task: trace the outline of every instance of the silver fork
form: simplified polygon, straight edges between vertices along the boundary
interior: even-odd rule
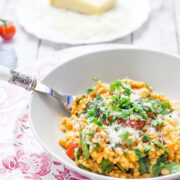
[[[53,97],[62,104],[67,112],[70,113],[73,100],[77,97],[70,95],[62,95],[53,89],[37,81],[35,77],[21,73],[17,71],[13,70],[0,66],[0,80],[3,80],[8,81],[8,82],[17,86],[19,86],[27,90],[28,91],[36,91],[44,94],[49,95]]]

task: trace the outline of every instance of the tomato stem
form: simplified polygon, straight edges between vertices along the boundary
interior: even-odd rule
[[[4,24],[2,25],[7,26],[8,25],[8,21],[3,19],[0,19],[0,21]]]

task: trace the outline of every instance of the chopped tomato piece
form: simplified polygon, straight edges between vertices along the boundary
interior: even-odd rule
[[[106,120],[102,119],[103,124],[107,126],[109,126],[109,125]]]
[[[66,152],[69,157],[73,160],[75,160],[75,158],[74,153],[75,149],[78,145],[76,141],[71,141],[68,145],[66,149]]]
[[[149,118],[154,118],[154,114],[152,112],[148,111],[145,113],[147,114]]]
[[[140,120],[127,120],[121,119],[120,121],[120,125],[121,124],[124,126],[128,126],[135,129],[140,129],[144,126],[144,122]]]

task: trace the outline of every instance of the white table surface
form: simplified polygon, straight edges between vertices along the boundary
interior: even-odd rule
[[[126,37],[113,41],[113,43],[126,44],[131,44],[136,46],[145,48],[149,49],[153,49],[168,53],[175,54],[179,54],[180,52],[180,0],[150,0],[151,4],[151,9],[152,9],[149,20],[143,25],[140,29]],[[37,58],[41,57],[41,59],[51,53],[55,51],[70,47],[72,46],[64,44],[59,44],[51,43],[35,37],[24,31],[24,30],[18,23],[16,12],[16,5],[18,0],[0,0],[0,18],[3,18],[13,20],[15,23],[17,28],[17,32],[15,37],[13,41],[7,42],[6,41],[5,46],[14,48],[17,54],[18,58],[18,66],[21,66],[33,61],[37,61]]]

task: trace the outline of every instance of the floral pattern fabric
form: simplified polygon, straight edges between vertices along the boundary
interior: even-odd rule
[[[29,126],[28,103],[29,98],[31,93],[27,92],[23,89],[9,84],[6,82],[0,81],[0,135],[0,179],[3,180],[44,180],[87,180],[88,178],[83,176],[64,166],[63,164],[46,152],[36,139],[31,130]],[[54,61],[47,60],[33,64],[27,66],[19,69],[19,71],[34,75],[40,80],[45,74],[58,64],[58,62],[54,57]]]

